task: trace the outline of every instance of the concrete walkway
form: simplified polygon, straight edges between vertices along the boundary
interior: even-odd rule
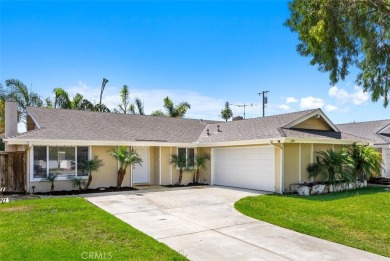
[[[366,252],[302,234],[247,217],[234,209],[234,202],[243,197],[261,194],[260,192],[218,187],[196,187],[189,189],[149,192],[129,192],[118,195],[101,194],[91,195],[83,195],[87,200],[141,231],[166,244],[191,260],[390,260],[386,258]]]

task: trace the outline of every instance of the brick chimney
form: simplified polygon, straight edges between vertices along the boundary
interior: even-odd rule
[[[11,99],[5,102],[5,137],[9,137],[13,136],[17,134],[18,116],[18,104],[15,100]]]

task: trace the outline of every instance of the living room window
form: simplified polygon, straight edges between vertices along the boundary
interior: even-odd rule
[[[178,148],[178,155],[183,155],[187,158],[186,165],[187,168],[191,168],[195,166],[194,165],[195,149],[193,148]]]
[[[57,173],[59,178],[67,178],[76,176],[81,177],[87,177],[88,175],[87,171],[79,166],[81,162],[89,159],[89,147],[83,146],[77,146],[73,147],[69,146],[34,146],[33,151],[33,178],[46,178],[49,173]]]

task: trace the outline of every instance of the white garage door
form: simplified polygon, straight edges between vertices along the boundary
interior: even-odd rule
[[[383,148],[382,153],[382,155],[384,163],[384,168],[382,172],[382,176],[385,177],[390,177],[390,149],[388,148]]]
[[[212,157],[214,177],[213,182],[216,185],[229,186],[234,187],[268,191],[275,191],[275,150],[273,146],[264,146],[262,147],[251,147],[229,148],[216,148],[212,149]]]

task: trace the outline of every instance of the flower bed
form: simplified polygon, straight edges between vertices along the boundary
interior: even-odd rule
[[[355,182],[349,182],[330,184],[319,183],[317,182],[308,183],[290,184],[290,191],[299,195],[307,196],[312,195],[316,195],[323,194],[348,190],[359,188],[367,187],[367,181],[361,182],[362,181],[357,181]]]

